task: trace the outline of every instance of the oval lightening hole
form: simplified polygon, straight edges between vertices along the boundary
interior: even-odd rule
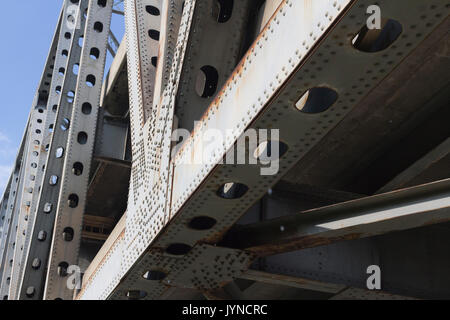
[[[323,87],[317,87],[309,90],[298,100],[296,104],[296,108],[300,111],[304,113],[310,114],[314,114],[323,112],[327,110],[337,101],[338,97],[337,92],[329,88]]]
[[[144,279],[152,281],[160,281],[166,278],[167,274],[161,271],[155,270],[150,270],[152,271],[147,271],[143,276]]]
[[[88,115],[92,112],[92,108],[91,104],[87,102],[82,105],[82,112],[83,114]]]
[[[75,163],[74,163],[72,171],[74,175],[78,176],[82,175],[84,168],[82,163],[78,162],[77,162]]]
[[[90,55],[91,59],[96,60],[99,58],[100,54],[100,52],[98,48],[91,48],[90,53]]]
[[[82,145],[86,144],[88,139],[88,135],[84,132],[80,132],[78,135],[77,139],[78,143]]]
[[[147,296],[147,292],[140,290],[129,290],[126,295],[129,300],[139,300],[143,299]]]
[[[181,255],[185,255],[191,251],[192,247],[186,244],[178,243],[174,243],[176,244],[171,244],[168,248],[167,246],[166,253],[167,253],[171,255],[179,256]]]
[[[52,204],[50,203],[46,203],[44,207],[44,213],[48,214],[51,213],[51,212],[53,208]]]
[[[196,84],[196,91],[199,96],[203,98],[208,98],[213,96],[217,90],[219,75],[217,71],[214,67],[206,65],[202,67],[197,75],[195,86]]]
[[[77,195],[73,194],[71,194],[68,199],[68,204],[70,208],[76,208],[78,205],[79,201],[79,197]]]
[[[216,0],[216,2],[213,8],[212,14],[214,19],[219,23],[223,23],[227,22],[231,18],[233,10],[234,0]]]
[[[64,118],[62,122],[60,127],[62,131],[67,131],[69,129],[70,125],[70,120],[66,118]]]
[[[247,186],[243,184],[239,183],[227,183],[220,187],[217,193],[219,197],[226,199],[237,199],[243,197],[247,192],[249,190]]]
[[[59,159],[63,157],[64,155],[64,148],[60,147],[58,148],[57,149],[55,155],[57,159]]]
[[[36,291],[34,287],[31,286],[26,289],[26,294],[27,298],[33,298],[35,294]]]
[[[262,163],[268,163],[272,161],[275,161],[282,157],[288,150],[288,148],[286,144],[282,142],[278,141],[265,141],[260,144],[256,149],[254,153],[254,158],[258,159]]]
[[[63,237],[64,241],[69,242],[71,242],[73,240],[74,236],[74,230],[72,228],[68,227],[64,229],[63,233]]]
[[[99,33],[101,33],[103,30],[103,24],[100,22],[95,22],[94,25],[94,30]]]
[[[151,5],[147,5],[146,7],[146,11],[150,14],[155,16],[159,16],[160,14],[160,10],[156,7]]]
[[[79,69],[79,64],[74,64],[73,67],[73,73],[76,75],[78,75]]]
[[[213,218],[206,216],[200,216],[192,219],[188,224],[189,228],[202,231],[203,230],[208,230],[212,228],[216,225],[217,221]]]
[[[39,258],[35,258],[32,263],[32,268],[36,270],[38,270],[40,268],[41,264],[41,260]]]
[[[46,240],[47,236],[47,233],[44,231],[40,231],[37,238],[38,238],[38,241],[42,242]]]
[[[86,77],[86,85],[89,87],[94,87],[96,82],[96,80],[95,76],[91,74]]]
[[[383,19],[381,29],[368,29],[367,25],[362,28],[358,33],[352,40],[352,45],[358,50],[364,52],[372,53],[381,51],[386,49],[394,43],[399,37],[403,30],[402,25],[398,22],[394,20],[390,19]]]
[[[159,41],[160,37],[160,32],[156,30],[152,29],[151,28],[148,32],[150,38],[156,41]]]
[[[157,67],[157,64],[158,58],[155,56],[151,58],[151,62],[154,67]]]
[[[58,181],[58,176],[54,175],[53,174],[50,178],[49,184],[52,186],[53,186],[57,185]]]
[[[73,103],[74,102],[75,92],[73,91],[69,91],[67,94],[67,100],[69,103]]]
[[[62,262],[58,265],[57,272],[60,277],[66,277],[68,275],[67,271],[68,273],[69,264],[66,262]]]

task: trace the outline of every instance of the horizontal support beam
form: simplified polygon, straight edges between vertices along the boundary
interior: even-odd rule
[[[239,278],[272,285],[278,285],[305,290],[307,290],[331,294],[330,300],[411,300],[415,298],[392,294],[391,293],[379,290],[372,290],[347,286],[343,284],[339,284],[327,282],[311,280],[309,279],[275,274],[253,270],[248,270]]]
[[[336,294],[347,288],[347,286],[340,284],[329,283],[325,282],[296,277],[270,273],[261,271],[251,270],[249,269],[238,277],[241,279],[255,281],[269,284],[286,286],[305,290],[309,290],[321,292],[328,293]]]
[[[350,240],[384,234],[390,232],[404,230],[443,222],[450,221],[450,179],[398,191],[370,197],[303,212],[299,214],[275,219],[245,226],[236,227],[228,233],[222,245],[248,250],[261,256],[271,255],[329,244],[343,240]]]

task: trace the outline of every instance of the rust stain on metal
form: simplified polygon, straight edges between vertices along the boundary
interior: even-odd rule
[[[99,270],[103,267],[104,263],[109,259],[109,256],[112,250],[117,243],[125,237],[125,229],[124,229],[117,238],[112,244],[107,253],[105,254],[100,262],[91,274],[91,275],[87,281],[83,283],[82,289],[80,291],[75,300],[80,300],[86,290],[86,289],[92,282],[94,277],[98,274]]]
[[[435,218],[437,219],[433,219],[426,221],[423,225],[422,223],[423,228],[424,226],[428,226],[438,224],[445,223],[450,221],[450,218]]]
[[[271,244],[252,247],[245,249],[245,250],[253,253],[259,256],[265,256],[287,252],[317,247],[322,246],[341,241],[355,240],[364,237],[364,233],[353,233],[341,236],[335,237],[314,237],[308,236],[275,244]]]
[[[226,90],[233,84],[235,77],[241,77],[243,72],[246,61],[254,52],[254,50],[260,40],[265,36],[265,32],[267,31],[270,24],[277,14],[286,3],[286,0],[283,1],[263,29],[249,48],[230,76],[222,87],[218,94],[207,109],[206,111],[200,119],[200,123],[206,121],[209,116],[209,114],[214,108],[218,108],[222,99],[225,94]],[[186,147],[187,143],[184,143],[175,156],[172,160],[173,162],[180,157]],[[197,124],[192,131],[190,137],[188,141],[192,140],[200,129],[201,124]]]

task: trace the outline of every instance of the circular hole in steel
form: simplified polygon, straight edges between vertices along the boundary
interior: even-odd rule
[[[67,94],[67,101],[68,103],[72,103],[74,102],[75,92],[73,91],[69,91]]]
[[[98,48],[94,47],[92,49],[91,47],[90,54],[90,58],[94,60],[97,60],[99,58],[100,54],[100,52]]]
[[[82,145],[86,144],[88,140],[88,136],[87,133],[83,132],[79,132],[77,138],[78,143]]]
[[[35,258],[32,262],[32,267],[34,270],[38,270],[40,268],[41,264],[41,260],[39,258]]]
[[[275,161],[282,157],[288,150],[288,146],[283,142],[279,141],[268,140],[263,142],[255,149],[253,157],[257,159],[264,164],[272,162],[270,161]]]
[[[47,237],[47,233],[44,231],[40,231],[38,234],[38,240],[41,242],[45,241]]]
[[[188,223],[189,228],[196,230],[202,231],[204,230],[208,230],[212,228],[217,224],[217,220],[213,218],[206,216],[199,216],[194,218]]]
[[[246,185],[240,183],[236,183],[230,182],[231,183],[227,183],[220,187],[217,193],[218,196],[225,199],[237,199],[242,197],[246,194],[249,189]]]
[[[53,186],[57,185],[58,181],[58,176],[54,175],[53,174],[50,178],[49,183],[52,187]]]
[[[129,300],[139,300],[143,299],[147,296],[147,292],[140,290],[131,290],[127,292],[126,295]]]
[[[156,7],[151,5],[147,5],[146,7],[146,11],[150,14],[155,16],[159,16],[160,14],[160,10]]]
[[[399,37],[403,30],[402,25],[398,21],[391,19],[382,19],[381,28],[377,28],[369,29],[367,25],[362,28],[352,40],[353,47],[360,51],[369,53],[373,53],[382,51],[386,49],[394,43]]]
[[[92,106],[91,104],[87,102],[82,105],[82,113],[86,115],[89,115],[92,111]]]
[[[49,214],[52,210],[53,207],[51,203],[46,203],[44,206],[44,213],[45,213]]]
[[[160,32],[156,30],[152,29],[151,28],[148,32],[150,38],[156,41],[159,41],[160,37]]]
[[[103,24],[100,22],[98,21],[94,23],[94,30],[97,32],[101,33],[103,30]]]
[[[60,147],[58,148],[57,149],[55,155],[57,159],[59,159],[63,157],[64,153],[64,148]]]
[[[68,275],[68,271],[69,265],[67,262],[62,262],[58,265],[57,272],[60,277],[66,277]]]
[[[203,98],[208,98],[213,96],[216,92],[218,84],[219,76],[217,69],[210,65],[206,65],[201,68],[197,74],[195,85],[195,90],[198,95]]]
[[[169,245],[166,249],[166,253],[177,256],[185,255],[191,251],[192,247],[186,244],[178,243],[177,243]]]
[[[79,201],[79,197],[75,194],[71,194],[68,198],[68,204],[70,208],[76,208],[78,205]]]
[[[168,275],[164,272],[157,270],[149,270],[151,271],[147,271],[143,276],[144,279],[152,281],[160,281],[166,278],[167,276]]]
[[[69,129],[70,125],[70,120],[68,118],[64,118],[61,123],[60,127],[62,131],[67,131]]]
[[[89,87],[94,87],[96,83],[96,77],[93,75],[91,74],[86,77],[86,85]]]
[[[305,92],[302,96],[297,102],[295,106],[300,111],[304,113],[311,114],[315,114],[324,112],[330,108],[338,99],[338,95],[336,91],[332,89],[325,87],[317,87],[309,89],[306,93]]]
[[[78,176],[82,175],[84,168],[83,164],[79,162],[75,162],[77,163],[74,163],[73,167],[72,172],[74,175]]]
[[[66,227],[63,231],[63,237],[64,241],[69,242],[71,242],[73,240],[74,236],[74,230],[72,228],[68,227]]]
[[[26,295],[28,298],[32,298],[35,294],[36,291],[34,287],[31,286],[27,288],[26,291]]]
[[[219,23],[224,23],[230,20],[233,10],[234,0],[216,0],[212,10],[212,15],[215,21]]]
[[[151,58],[151,64],[155,67],[157,67],[158,58],[155,56]]]

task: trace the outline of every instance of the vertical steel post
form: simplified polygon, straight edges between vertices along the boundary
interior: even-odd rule
[[[64,171],[61,180],[61,190],[56,211],[56,216],[44,295],[44,299],[73,299],[73,290],[68,283],[68,270],[70,266],[77,265],[83,218],[91,164],[95,139],[98,111],[102,86],[113,4],[113,0],[90,0],[87,13],[85,32],[74,102],[70,122],[69,136],[64,164]]]

